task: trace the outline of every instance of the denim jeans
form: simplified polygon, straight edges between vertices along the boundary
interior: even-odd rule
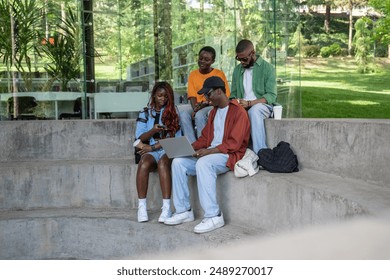
[[[172,163],[173,202],[177,213],[185,212],[191,208],[190,199],[190,195],[188,183],[188,176],[197,176],[197,181],[198,193],[201,206],[204,211],[204,217],[207,218],[217,216],[220,212],[219,206],[217,202],[216,185],[217,175],[225,173],[230,170],[226,165],[228,158],[228,154],[217,153],[205,156],[198,159],[191,157],[175,158]]]
[[[251,128],[251,133],[252,145],[253,151],[257,154],[259,150],[263,148],[267,148],[266,139],[266,135],[265,128],[264,119],[270,117],[272,113],[272,106],[267,104],[257,103],[251,107],[248,111],[248,115],[250,120]]]
[[[201,132],[205,126],[207,122],[209,112],[210,112],[213,107],[211,106],[206,107],[198,111],[195,115],[195,119],[196,135],[192,120],[192,116],[193,110],[191,104],[187,104],[178,106],[180,115],[180,120],[181,128],[183,133],[188,139],[190,143],[195,142],[197,138],[201,135]]]

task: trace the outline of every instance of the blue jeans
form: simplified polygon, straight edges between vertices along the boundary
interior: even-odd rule
[[[251,137],[252,141],[253,151],[257,154],[259,150],[263,148],[267,148],[266,139],[266,135],[265,128],[264,119],[270,117],[272,113],[272,106],[268,104],[258,103],[251,107],[248,111],[248,115],[250,120],[251,128]]]
[[[207,218],[217,216],[220,212],[219,206],[217,202],[216,185],[217,175],[225,173],[230,170],[226,165],[228,158],[227,154],[218,153],[216,154],[211,154],[198,159],[191,157],[175,158],[172,163],[173,202],[177,213],[185,212],[191,208],[190,199],[190,195],[188,183],[188,176],[197,176],[198,193],[201,206],[204,211],[204,217]]]
[[[183,133],[188,139],[190,143],[195,142],[197,138],[201,135],[201,133],[207,122],[209,112],[210,112],[213,107],[211,106],[206,107],[198,111],[195,115],[196,136],[195,131],[192,120],[192,116],[193,110],[191,104],[182,105],[178,106],[180,115],[180,119],[181,127]]]

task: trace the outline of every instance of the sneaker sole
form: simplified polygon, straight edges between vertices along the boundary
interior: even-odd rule
[[[183,223],[190,222],[194,221],[194,217],[190,218],[189,218],[182,220],[178,221],[174,221],[170,222],[165,221],[164,224],[169,225],[178,225]]]
[[[148,222],[148,217],[147,217],[143,219],[138,219],[139,224],[140,223],[144,222]]]
[[[194,227],[194,232],[199,234],[204,233],[210,232],[219,228],[223,227],[225,224],[223,223],[221,224],[215,225],[213,228],[205,230],[196,230]]]
[[[168,218],[159,218],[158,221],[160,223],[165,223],[165,220]]]

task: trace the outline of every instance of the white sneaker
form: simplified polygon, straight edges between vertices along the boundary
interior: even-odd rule
[[[162,211],[160,216],[158,220],[158,222],[163,223],[167,220],[166,219],[170,218],[172,215],[172,214],[171,210],[169,206],[164,206],[160,209],[162,209]]]
[[[164,223],[164,224],[169,225],[176,225],[181,224],[186,222],[190,222],[194,221],[194,216],[192,208],[191,210],[180,213],[176,213],[171,217],[166,219]]]
[[[222,212],[221,215],[210,218],[204,218],[201,223],[196,226],[195,225],[194,232],[197,233],[205,233],[219,228],[223,226],[224,226],[224,220]]]
[[[146,205],[140,204],[138,207],[138,222],[147,222],[148,220],[148,216],[147,212]]]

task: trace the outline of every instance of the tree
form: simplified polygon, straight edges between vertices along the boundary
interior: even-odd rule
[[[355,52],[355,59],[358,65],[358,71],[362,73],[367,73],[371,71],[370,64],[371,60],[370,55],[372,48],[373,42],[373,38],[372,34],[373,24],[372,20],[366,17],[364,17],[357,20],[355,24],[355,28],[356,32],[354,38],[354,44],[356,49]]]
[[[295,31],[291,40],[291,43],[289,47],[294,51],[294,54],[299,54],[299,50],[303,50],[303,46],[306,44],[307,40],[308,39],[305,39],[301,32],[301,28],[302,28],[301,24],[298,24],[296,31]]]
[[[381,12],[383,16],[379,18],[374,27],[374,35],[375,39],[384,43],[388,45],[388,56],[390,59],[390,0],[369,0],[369,4],[377,10]]]
[[[330,28],[331,8],[335,6],[334,3],[336,1],[332,0],[308,0],[307,3],[312,6],[315,5],[324,5],[326,9],[325,10],[324,29],[326,33],[329,33],[330,29]]]
[[[365,6],[366,5],[368,1],[366,0],[335,0],[335,4],[339,6],[346,7],[348,12],[349,18],[349,28],[348,47],[348,55],[352,55],[352,50],[353,30],[353,9],[359,7]]]

